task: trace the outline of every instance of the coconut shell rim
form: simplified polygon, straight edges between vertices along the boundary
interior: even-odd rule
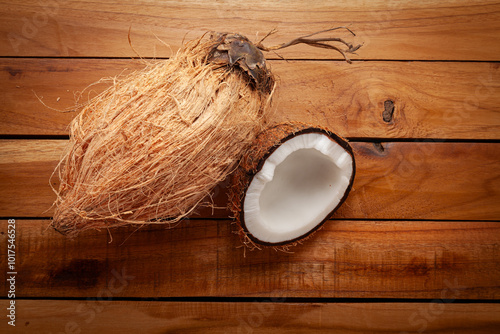
[[[356,172],[356,165],[353,151],[347,140],[329,130],[315,126],[307,126],[307,127],[293,132],[279,140],[267,150],[265,154],[261,157],[255,169],[246,173],[249,178],[243,189],[243,195],[241,199],[241,209],[239,213],[239,224],[244,231],[247,237],[253,242],[259,245],[271,247],[275,247],[284,246],[297,243],[308,238],[324,225],[345,201],[352,188]],[[306,233],[296,238],[275,243],[265,242],[253,236],[246,226],[244,216],[244,206],[247,190],[256,174],[260,172],[265,162],[269,157],[273,153],[282,145],[287,141],[299,135],[307,134],[309,133],[323,133],[333,140],[349,153],[352,159],[352,165],[353,171],[350,178],[348,187],[346,189],[343,196],[335,208],[328,213],[323,220],[319,222],[316,226]],[[279,124],[265,131],[268,131],[284,124]],[[305,126],[307,125],[297,124],[299,126]]]

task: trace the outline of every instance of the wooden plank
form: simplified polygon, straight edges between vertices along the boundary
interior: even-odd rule
[[[384,143],[377,145],[370,143],[352,142],[356,164],[356,175],[353,188],[347,200],[334,216],[335,218],[388,219],[443,219],[472,220],[500,220],[500,145],[493,143],[396,142]],[[49,179],[66,144],[65,140],[2,140],[0,144],[0,217],[49,217],[52,213],[51,206],[56,198],[49,184]],[[215,203],[217,207],[225,207],[227,202],[226,189],[227,182],[222,182],[215,190]],[[200,208],[193,217],[228,217],[229,213],[222,209],[216,209],[212,215],[212,209]],[[52,183],[57,189],[57,177]]]
[[[50,216],[53,211],[51,207],[56,198],[49,182],[52,182],[52,186],[57,189],[59,185],[57,176],[51,181],[51,176],[55,169],[66,145],[66,141],[36,140],[0,141],[0,188],[2,192],[0,196],[0,215],[13,216]]]
[[[240,32],[257,41],[274,28],[279,32],[267,39],[269,45],[279,44],[310,33],[342,25],[351,27],[358,35],[357,41],[365,43],[358,56],[363,59],[396,59],[413,60],[417,59],[446,60],[497,60],[500,53],[499,16],[500,6],[495,0],[470,2],[465,0],[455,1],[365,1],[361,0],[339,1],[308,1],[298,0],[283,2],[277,0],[264,2],[228,1],[167,1],[159,2],[113,1],[102,1],[99,6],[86,1],[54,0],[42,3],[27,0],[2,4],[0,15],[0,54],[8,56],[32,56],[125,57],[136,56],[134,49],[143,56],[168,56],[181,45],[183,38],[192,39],[210,30]],[[337,54],[320,49],[297,46],[279,53],[288,58],[338,58]],[[133,48],[129,45],[128,34],[130,29]]]
[[[15,328],[8,327],[5,320],[0,324],[0,328],[11,333],[31,332],[36,333],[182,333],[318,333],[391,333],[422,332],[426,331],[438,334],[479,333],[497,333],[500,326],[500,306],[496,304],[403,303],[289,303],[285,300],[258,302],[171,302],[149,301],[101,301],[17,300],[18,314]],[[2,300],[0,304],[5,311],[6,301]]]
[[[324,227],[303,244],[293,248],[291,253],[278,252],[272,249],[249,252],[244,250],[238,237],[232,233],[236,228],[227,220],[200,220],[190,219],[171,229],[161,226],[130,227],[110,230],[84,232],[74,239],[68,239],[48,227],[49,221],[16,220],[16,297],[101,297],[107,295],[106,289],[111,289],[121,282],[126,286],[117,295],[121,298],[138,297],[152,298],[159,297],[216,296],[223,297],[330,297],[363,298],[494,299],[500,297],[500,224],[496,222],[394,221],[354,221],[340,220],[327,222]],[[3,245],[7,243],[6,220],[0,223],[0,237]],[[0,266],[7,269],[6,246],[0,249]],[[2,280],[3,291],[8,291],[7,280]]]
[[[347,200],[334,216],[339,218],[422,219],[469,219],[500,220],[500,192],[495,191],[500,185],[500,145],[492,143],[445,143],[431,142],[383,143],[379,145],[370,143],[352,143],[356,162],[356,176],[352,191]]]
[[[75,112],[65,112],[66,108],[73,109],[83,91],[88,87],[88,92],[78,101],[87,102],[88,98],[105,89],[106,85],[91,85],[103,77],[109,77],[118,75],[130,65],[137,67],[137,63],[130,61],[114,63],[109,61],[83,60],[19,59],[0,59],[1,69],[0,79],[2,83],[0,96],[4,102],[0,108],[1,134],[16,135],[68,135],[68,123],[75,117]]]
[[[276,113],[273,121],[299,121],[326,126],[346,137],[480,139],[500,139],[500,67],[498,63],[357,62],[351,65],[341,62],[307,61],[271,61],[271,67],[278,78],[280,87],[275,99]],[[63,113],[49,108],[63,110],[74,106],[76,96],[88,86],[104,77],[110,77],[142,68],[141,63],[133,60],[45,59],[0,59],[0,98],[3,102],[0,108],[0,134],[15,135],[67,135],[67,125],[76,113]],[[384,101],[394,101],[394,112],[391,122],[383,121]],[[105,88],[105,83],[90,88],[79,102],[83,102]]]

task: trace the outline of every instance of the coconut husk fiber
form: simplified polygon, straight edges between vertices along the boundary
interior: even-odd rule
[[[143,70],[114,81],[110,88],[87,103],[70,125],[70,142],[58,170],[60,182],[52,225],[59,231],[71,235],[90,228],[104,228],[130,224],[139,224],[163,222],[175,222],[190,214],[201,201],[210,194],[210,190],[230,173],[246,148],[265,125],[274,82],[266,68],[256,74],[263,77],[257,82],[236,64],[227,67],[224,50],[218,51],[228,34],[213,34],[187,43],[171,60],[150,62]]]
[[[169,60],[148,61],[144,69],[123,77],[114,78],[109,88],[83,105],[70,126],[70,138],[68,146],[55,172],[59,176],[60,184],[57,195],[52,226],[62,233],[73,236],[84,230],[115,227],[130,224],[175,223],[192,213],[199,205],[210,205],[209,197],[213,188],[233,171],[259,133],[266,128],[272,110],[271,103],[276,83],[261,51],[277,50],[300,43],[337,50],[348,60],[346,53],[353,52],[360,48],[337,38],[312,38],[313,34],[273,47],[264,47],[261,42],[254,44],[241,34],[211,33],[187,43]],[[346,51],[326,43],[331,41],[349,46]],[[341,27],[327,30],[348,29]]]

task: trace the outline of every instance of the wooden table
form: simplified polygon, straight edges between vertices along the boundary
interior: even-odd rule
[[[0,218],[0,267],[2,287],[0,332],[5,333],[388,333],[500,333],[500,26],[500,5],[494,1],[269,1],[249,3],[245,1],[84,1],[52,0],[3,3],[0,7]],[[82,101],[107,87],[101,83],[77,94],[102,77],[116,76],[143,66],[137,55],[146,58],[168,58],[186,40],[195,38],[208,30],[239,32],[255,40],[275,28],[279,31],[266,41],[270,45],[343,24],[358,33],[354,39],[364,44],[350,65],[328,50],[297,46],[267,56],[280,84],[275,121],[300,121],[327,126],[351,141],[358,166],[354,187],[346,203],[312,239],[286,253],[270,250],[244,251],[226,210],[202,210],[173,229],[157,226],[86,232],[71,240],[48,228],[55,196],[48,182],[68,138],[67,125],[76,113],[59,111],[73,107],[77,96]],[[7,296],[11,288],[8,264],[8,219],[15,219],[15,299]],[[16,328],[8,325],[10,301],[15,300]],[[224,184],[216,188],[218,205],[225,205]]]

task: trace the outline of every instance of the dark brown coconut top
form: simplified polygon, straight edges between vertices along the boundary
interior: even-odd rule
[[[215,40],[215,46],[209,56],[208,60],[214,63],[218,63],[229,66],[236,66],[245,73],[257,89],[269,95],[274,87],[274,79],[272,74],[267,67],[265,58],[261,50],[246,37],[238,34],[230,33],[212,33],[211,38]]]

